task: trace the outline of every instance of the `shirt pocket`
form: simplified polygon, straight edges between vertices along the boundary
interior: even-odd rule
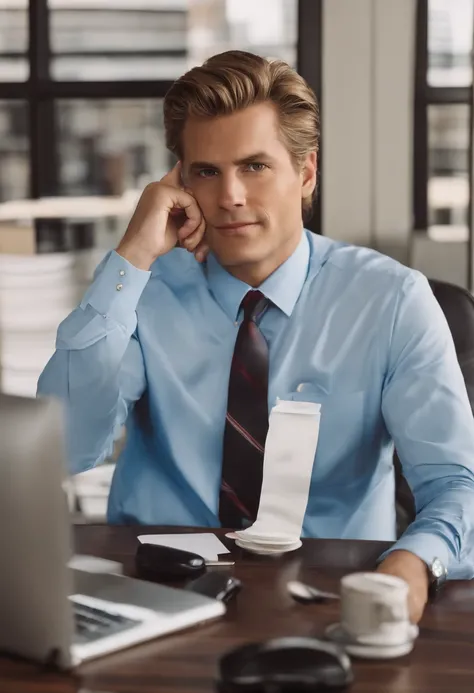
[[[364,438],[364,426],[366,410],[366,390],[357,391],[338,389],[328,393],[313,383],[301,383],[296,389],[280,399],[314,402],[321,404],[321,413],[319,437],[313,472],[313,481],[323,481],[327,484],[347,483],[364,472],[363,450]]]

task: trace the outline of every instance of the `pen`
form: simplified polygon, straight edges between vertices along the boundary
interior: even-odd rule
[[[221,561],[217,560],[217,561],[210,560],[206,560],[205,563],[207,567],[231,566],[235,565],[235,561]]]

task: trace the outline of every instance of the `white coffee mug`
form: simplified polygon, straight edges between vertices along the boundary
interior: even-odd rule
[[[418,633],[417,627],[412,625],[409,618],[408,599],[408,584],[403,579],[393,576],[377,573],[352,573],[341,579],[341,624],[348,637],[358,643],[366,645],[394,646],[403,644],[415,638]]]

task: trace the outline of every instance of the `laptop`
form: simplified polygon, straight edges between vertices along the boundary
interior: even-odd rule
[[[63,439],[64,421],[61,403],[51,398],[31,399],[0,394],[0,650],[62,668],[69,668],[87,660],[219,617],[226,611],[221,602],[190,591],[185,591],[119,575],[94,573],[70,569],[67,565],[73,556],[71,523],[63,482],[67,479]]]

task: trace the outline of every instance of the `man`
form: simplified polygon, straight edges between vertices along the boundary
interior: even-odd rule
[[[307,536],[395,540],[393,439],[416,500],[418,517],[377,569],[405,578],[410,586],[412,620],[421,618],[434,565],[453,576],[473,577],[472,565],[467,561],[474,518],[474,423],[449,330],[424,276],[370,250],[348,246],[305,232],[302,219],[315,191],[319,127],[318,103],[305,81],[286,65],[241,52],[229,52],[210,59],[178,80],[167,95],[164,108],[167,145],[180,162],[161,182],[147,186],[120,245],[103,262],[81,304],[59,327],[56,352],[39,380],[39,393],[60,395],[67,403],[69,452],[72,472],[87,470],[107,457],[122,426],[127,425],[127,440],[113,479],[108,512],[110,522],[239,527],[253,521],[258,506],[268,413],[278,397],[304,399],[322,404],[321,426],[303,532]]]

